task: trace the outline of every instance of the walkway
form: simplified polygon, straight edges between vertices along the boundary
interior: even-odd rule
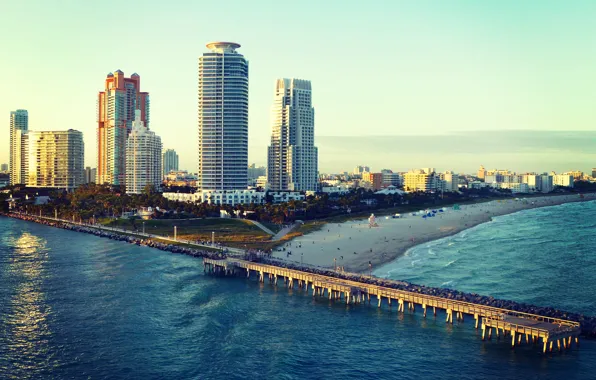
[[[298,224],[299,223],[295,223],[293,224],[288,226],[281,229],[278,233],[273,236],[272,241],[277,241],[281,240],[281,239],[295,228]]]
[[[252,223],[256,226],[258,227],[266,233],[272,235],[276,235],[274,232],[259,222],[254,220],[246,219],[247,220]]]

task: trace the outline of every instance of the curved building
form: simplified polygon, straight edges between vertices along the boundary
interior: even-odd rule
[[[198,117],[199,121],[198,132],[198,175],[197,186],[204,190],[234,190],[247,188],[248,148],[248,61],[236,51],[241,45],[230,42],[213,42],[206,45],[210,51],[203,54],[199,59]]]

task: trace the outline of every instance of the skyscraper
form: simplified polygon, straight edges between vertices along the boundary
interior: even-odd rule
[[[179,169],[179,157],[178,155],[174,149],[167,149],[163,154],[163,174],[164,176],[168,174],[169,172],[174,171],[178,171]]]
[[[126,192],[136,194],[141,193],[147,184],[158,188],[161,182],[162,176],[161,164],[162,152],[162,147],[161,138],[147,128],[141,118],[141,110],[135,110],[136,117],[133,123],[131,132],[127,139],[126,150]]]
[[[211,190],[247,189],[248,146],[248,62],[242,55],[236,52],[240,45],[232,42],[213,42],[206,45],[210,52],[205,53],[199,59],[198,117],[199,121],[198,156],[198,177],[197,184],[200,189]]]
[[[29,131],[28,136],[28,171],[27,186],[34,187],[45,187],[71,190],[84,183],[84,145],[82,132],[71,129],[67,131]]]
[[[272,129],[271,144],[268,149],[268,163],[267,174],[270,190],[316,191],[317,187],[318,159],[318,152],[314,144],[314,109],[312,105],[311,81],[295,79],[278,79],[276,84],[274,104],[272,108]]]
[[[5,163],[4,163],[0,165],[0,171],[3,172],[7,172],[9,168],[9,165]]]
[[[10,178],[10,185],[21,184],[25,184],[27,180],[27,151],[26,153],[27,145],[28,119],[28,111],[20,109],[10,113],[10,152],[9,156]]]
[[[129,78],[125,78],[122,71],[118,70],[114,73],[109,73],[105,81],[105,90],[99,93],[97,107],[98,122],[97,149],[98,153],[97,168],[97,179],[99,184],[107,183],[117,185],[123,185],[126,181],[125,172],[126,142],[127,136],[131,132],[136,110],[140,110],[141,120],[148,129],[149,125],[149,93],[140,91],[140,76],[135,73]]]

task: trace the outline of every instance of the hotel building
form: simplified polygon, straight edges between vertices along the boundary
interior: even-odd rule
[[[82,132],[71,129],[67,131],[28,131],[28,166],[27,187],[42,187],[72,190],[84,183],[84,145]]]
[[[314,109],[312,105],[312,93],[310,81],[295,79],[278,79],[276,83],[274,104],[272,108],[272,131],[271,144],[268,148],[268,159],[267,174],[269,186],[271,190],[312,191],[317,191],[318,152],[314,144]]]
[[[199,59],[198,114],[198,187],[203,190],[242,190],[247,188],[248,148],[248,61],[236,51],[241,45],[231,42],[213,42],[206,45],[210,51],[203,54]]]
[[[98,123],[97,138],[97,179],[99,184],[109,183],[115,185],[123,185],[126,181],[125,169],[126,147],[127,136],[131,132],[136,110],[140,110],[140,117],[146,127],[149,128],[149,93],[140,91],[140,76],[135,73],[129,78],[125,78],[122,71],[118,70],[113,73],[109,73],[105,81],[105,90],[98,95],[97,108]]]
[[[162,176],[161,162],[162,154],[162,147],[161,138],[147,128],[141,118],[141,110],[135,110],[135,120],[132,124],[132,129],[126,143],[126,193],[138,194],[142,192],[146,185],[151,185],[156,189],[160,187]]]
[[[10,185],[21,184],[25,184],[27,180],[27,151],[28,111],[20,109],[10,113],[10,146],[9,159],[10,181]]]

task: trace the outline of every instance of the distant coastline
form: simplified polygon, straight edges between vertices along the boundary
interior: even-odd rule
[[[393,261],[413,247],[450,236],[484,223],[490,222],[493,217],[515,213],[523,210],[560,205],[566,203],[596,200],[596,193],[578,195],[548,196],[514,200],[495,200],[481,204],[462,205],[458,211],[451,207],[441,211],[437,210],[436,216],[431,218],[423,218],[419,215],[414,216],[410,213],[399,219],[378,218],[378,227],[370,228],[366,220],[356,220],[337,224],[329,223],[320,230],[296,238],[284,245],[285,251],[275,251],[272,256],[295,262],[332,268],[336,266],[343,267],[346,271],[367,273]]]

